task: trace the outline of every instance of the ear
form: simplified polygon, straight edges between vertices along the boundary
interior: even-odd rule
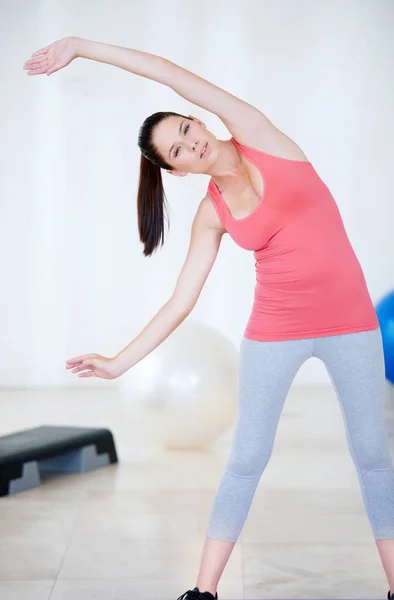
[[[174,170],[166,170],[166,172],[170,174],[175,176],[182,177],[186,176],[188,174],[187,172],[183,172]]]

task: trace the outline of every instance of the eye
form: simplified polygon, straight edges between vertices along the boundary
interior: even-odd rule
[[[185,135],[189,129],[190,125],[189,124],[185,127],[184,132]],[[178,149],[177,149],[174,154],[175,157],[177,157],[179,152],[178,153]]]

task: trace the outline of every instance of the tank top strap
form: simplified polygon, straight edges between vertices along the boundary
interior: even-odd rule
[[[294,159],[281,157],[250,146],[244,145],[240,143],[233,137],[229,138],[242,154],[250,157],[253,162],[258,165],[263,164],[268,167],[272,166],[284,168],[300,168],[300,165],[311,167],[312,163],[308,160]]]
[[[253,148],[254,147],[247,146],[240,143],[232,136],[229,140],[237,147],[241,154],[245,154],[244,155],[253,157],[254,161],[257,158],[261,159],[261,155],[260,155],[258,150]]]
[[[208,186],[207,193],[209,196],[223,226],[226,227],[227,219],[227,213],[223,205],[224,201],[222,198],[216,185],[212,178],[210,178]]]

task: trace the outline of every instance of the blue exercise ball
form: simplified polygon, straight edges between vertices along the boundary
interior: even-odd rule
[[[379,322],[382,334],[384,352],[385,362],[385,371],[387,380],[394,384],[394,290],[380,300],[375,307]]]

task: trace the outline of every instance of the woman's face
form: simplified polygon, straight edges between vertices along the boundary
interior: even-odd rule
[[[187,175],[187,173],[208,173],[210,165],[214,163],[213,157],[217,155],[217,138],[210,132],[206,128],[205,124],[198,120],[192,117],[187,118],[175,116],[171,116],[162,120],[153,132],[153,142],[160,153],[167,163],[174,167],[175,171],[166,171],[169,173],[180,176]],[[201,155],[206,144],[208,144],[202,156]]]

